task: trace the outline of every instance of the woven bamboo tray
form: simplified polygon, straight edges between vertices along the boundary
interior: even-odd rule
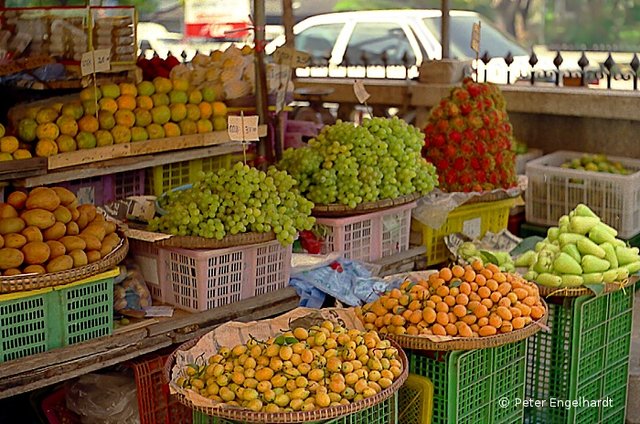
[[[211,408],[194,405],[191,400],[180,394],[175,395],[180,402],[188,407],[214,417],[243,422],[267,424],[290,424],[321,421],[349,415],[378,404],[386,400],[399,390],[407,379],[409,366],[407,357],[398,344],[391,340],[391,344],[398,349],[398,359],[402,362],[403,372],[394,382],[391,386],[376,395],[348,405],[335,406],[307,412],[285,412],[273,413],[255,412],[244,408],[232,407]],[[163,376],[165,383],[170,382],[172,369],[174,365],[177,351],[189,349],[197,344],[199,337],[185,343],[170,355],[164,367]]]
[[[540,296],[547,297],[577,297],[587,295],[596,295],[593,291],[586,287],[568,287],[560,288],[543,286],[538,284]],[[603,294],[609,293],[623,289],[629,286],[633,286],[640,278],[638,275],[634,275],[623,281],[604,284],[604,289],[602,293]]]
[[[118,246],[105,257],[100,260],[90,264],[64,271],[35,275],[29,274],[6,277],[0,277],[0,293],[9,293],[40,289],[50,287],[66,284],[100,273],[112,268],[126,258],[129,249],[129,245],[126,236],[120,234],[121,240]]]
[[[531,336],[546,326],[548,315],[548,308],[545,301],[541,299],[545,312],[544,316],[521,329],[513,331],[509,333],[497,334],[492,336],[468,338],[454,337],[448,340],[440,341],[434,341],[428,338],[419,336],[399,335],[401,336],[387,334],[387,337],[397,342],[402,348],[415,350],[430,351],[472,350],[496,347],[522,340]]]
[[[373,202],[367,202],[359,204],[354,208],[341,204],[316,204],[312,211],[312,215],[316,217],[343,217],[362,214],[375,212],[397,206],[403,205],[414,201],[422,196],[418,193],[408,194],[394,199],[384,199]]]
[[[220,240],[194,236],[175,236],[157,241],[155,244],[162,247],[168,247],[192,249],[217,249],[240,246],[263,243],[275,240],[276,236],[274,232],[261,233],[251,232],[233,235],[228,235]]]

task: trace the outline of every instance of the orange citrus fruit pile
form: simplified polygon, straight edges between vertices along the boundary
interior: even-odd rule
[[[271,413],[314,410],[331,406],[344,405],[373,396],[392,385],[395,380],[402,375],[403,369],[396,350],[388,340],[381,340],[377,332],[345,328],[330,321],[325,321],[320,325],[307,329],[299,327],[264,342],[253,339],[232,348],[223,347],[204,364],[189,364],[175,382],[181,387],[193,390],[212,400],[261,412]]]
[[[525,280],[517,274],[503,273],[494,263],[484,267],[480,261],[476,261],[471,265],[446,267],[430,275],[428,279],[415,283],[408,281],[386,293],[374,302],[356,308],[357,315],[368,330],[378,330],[380,334],[403,335],[426,335],[472,337],[490,336],[520,329],[543,316],[545,311],[540,299],[537,286]]]

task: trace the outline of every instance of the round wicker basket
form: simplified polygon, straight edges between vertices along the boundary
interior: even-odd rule
[[[409,366],[407,356],[394,341],[390,340],[391,344],[398,349],[398,358],[403,366],[403,372],[390,386],[374,396],[346,405],[334,406],[306,412],[285,412],[273,413],[255,412],[244,408],[230,407],[203,407],[195,404],[185,396],[181,394],[175,395],[180,402],[186,406],[210,416],[246,423],[277,424],[289,424],[322,421],[352,414],[385,401],[398,391],[407,379]],[[171,379],[171,372],[175,364],[176,354],[178,350],[187,350],[194,346],[200,340],[196,338],[182,345],[170,355],[163,369],[163,380],[168,383]]]
[[[169,238],[158,241],[155,244],[162,247],[168,247],[192,249],[217,249],[263,243],[275,240],[276,236],[274,232],[261,233],[251,232],[233,235],[228,235],[220,240],[194,236],[173,236]]]
[[[421,195],[417,193],[411,194],[392,199],[384,199],[373,202],[367,202],[359,204],[354,208],[341,204],[316,204],[312,211],[312,215],[316,217],[343,217],[362,214],[375,212],[397,206],[403,205],[414,201],[421,197]]]
[[[544,286],[538,284],[540,295],[544,297],[576,297],[588,295],[596,295],[593,291],[586,287],[567,287],[561,288]],[[609,293],[623,289],[626,287],[634,285],[640,278],[638,275],[634,275],[623,281],[604,284],[604,288],[603,293]]]
[[[100,273],[109,269],[121,262],[126,256],[128,252],[129,246],[126,236],[120,234],[121,240],[118,246],[111,252],[103,258],[93,263],[83,266],[64,271],[42,274],[29,274],[6,277],[0,277],[0,293],[9,293],[40,289],[50,287],[66,284]]]
[[[470,350],[496,347],[522,340],[531,336],[546,326],[548,315],[548,308],[545,301],[541,299],[545,312],[544,316],[521,329],[510,332],[491,336],[467,338],[453,337],[448,340],[438,341],[434,341],[428,338],[422,336],[396,335],[386,335],[391,339],[396,341],[402,348],[415,350],[432,351]]]

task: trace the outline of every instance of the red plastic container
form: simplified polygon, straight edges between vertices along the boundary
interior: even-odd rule
[[[81,420],[79,416],[67,408],[65,399],[67,387],[63,386],[43,399],[41,403],[41,408],[49,424],[81,424]]]

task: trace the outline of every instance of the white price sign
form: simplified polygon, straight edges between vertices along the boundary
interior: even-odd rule
[[[291,67],[295,68],[306,67],[310,65],[311,56],[307,53],[299,51],[289,47],[279,47],[274,53],[274,61],[279,64],[289,65]]]
[[[464,221],[463,226],[462,233],[473,239],[480,237],[481,233],[481,217],[476,218]]]
[[[256,115],[251,116],[228,116],[228,132],[229,136],[232,141],[259,141],[258,130],[259,117]]]
[[[362,103],[366,102],[369,99],[370,95],[366,90],[362,81],[363,80],[356,80],[353,86],[354,92],[359,102]]]
[[[83,53],[81,60],[81,72],[83,76],[97,72],[104,72],[110,70],[110,49],[100,49]]]

